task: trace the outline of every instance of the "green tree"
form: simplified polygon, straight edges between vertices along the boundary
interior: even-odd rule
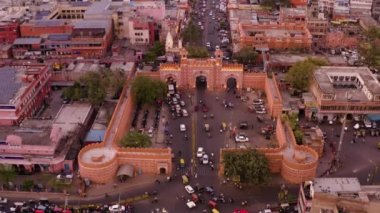
[[[296,141],[296,142],[298,145],[302,145],[303,144],[303,140],[304,134],[298,127],[297,129],[293,131]]]
[[[154,62],[157,58],[159,56],[165,55],[165,44],[161,42],[155,42],[153,45],[144,56],[144,61],[147,62]]]
[[[202,32],[200,28],[192,21],[190,21],[190,22],[184,30],[183,29],[182,36],[183,40],[185,44],[188,43],[191,45],[192,45],[196,44],[200,42],[202,37]]]
[[[257,56],[258,55],[256,51],[252,50],[254,49],[250,47],[244,47],[238,52],[233,55],[233,57],[238,63],[245,64],[255,64]]]
[[[362,62],[364,63],[371,68],[374,68],[380,70],[380,28],[376,27],[370,27],[366,32],[367,40],[362,42],[359,47],[359,51],[361,55],[363,58]]]
[[[207,49],[205,47],[194,46],[186,48],[188,52],[188,57],[191,58],[205,58],[209,57],[209,53]]]
[[[123,137],[120,143],[121,146],[124,147],[148,147],[151,145],[151,141],[148,135],[135,131],[130,131]]]
[[[307,91],[309,87],[310,80],[314,70],[319,66],[323,66],[327,64],[324,60],[311,58],[309,58],[305,60],[300,62],[295,63],[289,70],[287,73],[285,78],[287,82],[291,85],[293,89],[295,89],[303,91]]]
[[[0,178],[6,183],[10,182],[11,181],[16,177],[16,172],[12,166],[8,165],[0,165]]]
[[[109,87],[109,80],[107,76],[108,75],[110,74],[110,70],[101,70],[98,72],[89,72],[80,79],[80,81],[82,86],[83,84],[86,89],[87,93],[87,97],[90,102],[91,103],[95,105],[99,105],[103,102],[106,97],[107,91],[108,85]]]
[[[34,185],[34,181],[32,180],[25,180],[23,183],[23,188],[27,191],[31,191],[31,189],[32,189]]]
[[[228,152],[224,153],[223,157],[224,169],[226,174],[230,177],[237,177],[242,182],[258,185],[264,184],[268,183],[270,176],[269,164],[267,159],[264,154],[259,153],[255,150],[243,150],[245,151]]]
[[[153,104],[156,100],[164,98],[167,92],[167,88],[166,84],[162,81],[149,78],[150,77],[139,76],[137,77],[136,77],[132,83],[131,89],[133,96],[137,102],[137,103],[144,104]]]

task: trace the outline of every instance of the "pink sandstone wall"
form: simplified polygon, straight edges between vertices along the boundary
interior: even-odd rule
[[[250,87],[254,89],[259,89],[264,90],[266,81],[267,75],[266,73],[243,73],[243,88],[247,88]]]

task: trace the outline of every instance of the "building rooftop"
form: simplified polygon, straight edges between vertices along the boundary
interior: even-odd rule
[[[99,15],[106,11],[107,11],[110,6],[111,2],[110,0],[102,0],[98,2],[95,2],[86,10],[85,15],[93,15],[91,14]]]
[[[48,35],[47,39],[53,41],[67,41],[71,39],[71,34],[51,34],[49,35]]]
[[[313,188],[314,192],[328,193],[334,195],[339,196],[345,193],[359,193],[361,190],[361,186],[359,182],[358,178],[316,178],[313,182]]]
[[[63,20],[56,19],[52,20],[37,20],[33,22],[29,22],[32,24],[34,24],[34,26],[39,27],[50,27],[59,26],[63,26],[67,24],[67,21]]]
[[[30,44],[31,45],[36,44],[40,44],[42,40],[42,38],[16,38],[13,44],[14,45],[26,45]]]
[[[100,29],[98,28],[105,29],[108,33],[111,29],[111,25],[112,26],[111,20],[93,20],[81,19],[83,20],[78,20],[74,22],[74,29]]]
[[[0,89],[1,93],[0,98],[0,104],[10,104],[11,100],[14,99],[19,91],[23,86],[22,82],[20,80],[17,75],[19,75],[18,74],[15,68],[7,67],[4,67],[0,68]]]
[[[372,95],[376,94],[380,94],[380,83],[376,78],[371,72],[368,67],[349,67],[323,66],[318,69],[314,72],[314,76],[315,80],[319,86],[320,90],[324,93],[329,94],[335,94],[336,99],[345,100],[349,99],[352,101],[369,100],[368,96],[363,91],[364,89],[357,86],[357,81],[359,81]]]

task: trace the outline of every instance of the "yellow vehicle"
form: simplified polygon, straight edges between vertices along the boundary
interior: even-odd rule
[[[212,213],[220,213],[217,209],[213,208],[215,209],[212,209]]]
[[[180,163],[180,167],[183,168],[185,167],[185,161],[182,157],[179,162]]]
[[[187,176],[186,175],[182,175],[182,181],[184,185],[187,185],[189,182],[189,180]]]

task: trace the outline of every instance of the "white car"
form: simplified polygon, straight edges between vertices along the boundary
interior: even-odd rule
[[[191,201],[188,201],[186,204],[189,209],[195,208],[196,206],[195,202]]]
[[[185,106],[186,104],[184,101],[180,101],[180,106]]]
[[[186,131],[186,127],[185,124],[180,124],[180,130],[181,132],[185,132]]]
[[[189,185],[186,185],[185,188],[186,191],[190,194],[194,193],[195,192],[193,188]]]
[[[0,204],[6,204],[7,202],[7,198],[1,197],[0,198]]]
[[[238,134],[237,136],[236,134],[235,141],[238,142],[249,142],[249,139],[246,135],[242,134]]]
[[[183,117],[188,117],[189,115],[186,109],[182,109],[182,113]]]
[[[200,158],[204,155],[205,151],[204,153],[204,148],[202,147],[198,147],[197,152],[197,154],[196,154],[198,158]]]
[[[117,205],[113,205],[109,207],[109,211],[112,212],[116,212],[114,213],[119,212],[125,211],[125,206],[116,204]]]
[[[205,154],[204,156],[203,154],[202,160],[202,164],[207,165],[209,162],[209,158],[207,154]]]
[[[266,114],[266,111],[264,110],[257,110],[256,113],[259,114]]]

